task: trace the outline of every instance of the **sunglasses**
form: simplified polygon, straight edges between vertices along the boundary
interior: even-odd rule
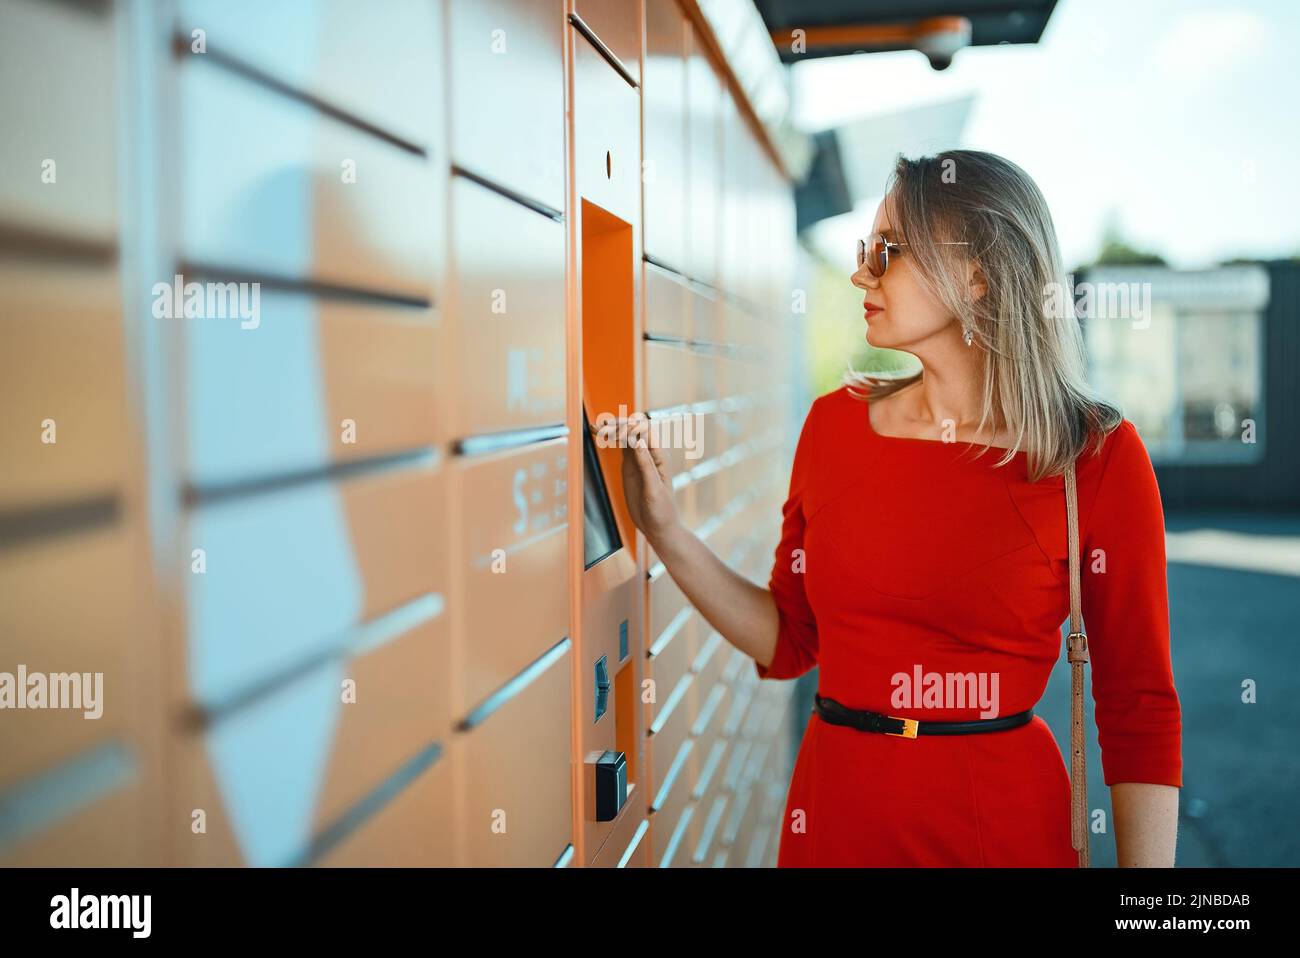
[[[857,240],[857,265],[859,269],[866,267],[871,275],[876,278],[882,277],[888,268],[891,252],[896,252],[909,244],[889,240],[883,233],[877,232],[864,239]],[[944,242],[939,245],[967,245],[967,242]]]

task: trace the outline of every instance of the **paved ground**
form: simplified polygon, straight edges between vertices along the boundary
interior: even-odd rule
[[[1206,514],[1166,516],[1171,540],[1169,574],[1173,663],[1183,711],[1184,786],[1181,795],[1177,862],[1180,867],[1258,866],[1300,866],[1300,601],[1300,576],[1259,570],[1271,566],[1293,570],[1300,555],[1300,516]],[[1068,756],[1070,674],[1063,656],[1036,711],[1049,723],[1064,754]],[[1103,782],[1090,691],[1086,700],[1089,741],[1089,805],[1106,809],[1110,819],[1110,795]],[[1208,529],[1232,534],[1222,554],[1207,556],[1202,548],[1174,548],[1182,535]],[[1093,836],[1093,867],[1115,867],[1114,836]],[[816,682],[815,672],[800,682],[797,715],[806,714]],[[1242,703],[1242,681],[1255,681],[1257,704]],[[1195,555],[1195,563],[1172,558],[1178,555]],[[1186,541],[1199,544],[1201,538],[1193,534]]]
[[[1300,821],[1296,807],[1300,781],[1300,577],[1172,561],[1168,569],[1174,671],[1184,715],[1184,785],[1181,796],[1178,865],[1189,867],[1238,866],[1300,866]],[[1300,528],[1300,517],[1203,515],[1167,516],[1170,534],[1209,528],[1253,536],[1261,548],[1300,543]],[[1039,708],[1060,742],[1069,747],[1069,670],[1062,661]],[[1109,809],[1109,793],[1103,783],[1088,694],[1090,805]],[[1114,837],[1095,837],[1091,848],[1095,867],[1114,867]],[[1242,704],[1242,682],[1248,678],[1256,682],[1257,705]],[[1250,557],[1225,555],[1221,561],[1233,567]],[[1251,550],[1251,538],[1237,540],[1237,548]]]

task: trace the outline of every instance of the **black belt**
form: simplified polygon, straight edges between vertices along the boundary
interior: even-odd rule
[[[854,728],[861,731],[915,738],[918,734],[939,735],[966,734],[1001,731],[1021,726],[1029,722],[1034,714],[1032,708],[1016,714],[989,719],[951,722],[906,719],[863,710],[853,710],[817,693],[815,697],[814,712],[828,723]]]

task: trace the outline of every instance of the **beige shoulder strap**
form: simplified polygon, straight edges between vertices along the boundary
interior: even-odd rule
[[[1065,482],[1069,547],[1069,572],[1070,630],[1067,639],[1067,658],[1071,668],[1071,823],[1072,847],[1077,851],[1079,867],[1090,867],[1087,822],[1086,744],[1084,733],[1084,681],[1083,668],[1089,659],[1086,634],[1082,631],[1081,610],[1081,577],[1076,476],[1073,462],[1065,472]]]

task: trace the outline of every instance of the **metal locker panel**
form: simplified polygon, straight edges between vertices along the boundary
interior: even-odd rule
[[[340,709],[321,794],[315,813],[318,830],[330,828],[353,808],[402,772],[404,767],[432,745],[447,740],[451,726],[450,689],[450,633],[445,612],[372,649],[361,649],[344,667],[345,679],[354,683],[354,697]]]
[[[757,346],[759,339],[760,323],[752,314],[732,300],[725,300],[720,309],[721,320],[720,324],[723,337],[728,344],[739,346]]]
[[[690,693],[692,677],[689,673],[671,689],[659,689],[658,694],[662,702],[653,722],[647,727],[650,734],[647,744],[647,767],[650,773],[649,799],[653,808],[658,804],[666,780],[680,778],[692,783],[694,774],[689,755],[679,762],[682,746],[688,741],[691,722],[690,709]]]
[[[718,356],[717,373],[717,384],[719,392],[723,395],[747,397],[753,397],[746,380],[746,367],[749,361],[733,356],[724,355]]]
[[[733,444],[727,432],[725,416],[720,403],[693,417],[691,441],[696,458],[687,460],[694,466],[703,467],[705,463],[709,463],[711,468],[716,467],[720,473],[726,470],[726,460],[722,457]]]
[[[125,348],[120,320],[119,287],[113,270],[45,262],[0,259],[0,321],[4,327],[5,348],[0,351],[0,378],[4,383],[6,412],[0,419],[0,509],[20,510],[119,493],[126,483],[130,437],[126,413]]]
[[[11,227],[106,244],[116,244],[116,178],[115,125],[117,116],[114,23],[108,4],[60,4],[27,0],[10,0],[0,6],[0,114],[6,121],[0,148],[0,221]]]
[[[745,203],[742,158],[739,154],[739,137],[744,136],[743,125],[735,101],[724,88],[720,101],[719,137],[720,171],[717,202],[718,232],[717,287],[728,295],[739,294],[739,273],[743,260],[746,241],[743,222]]]
[[[649,867],[659,867],[682,815],[691,804],[690,789],[684,778],[675,783],[671,791],[665,798],[663,805],[649,815],[650,827],[650,835],[648,841]]]
[[[690,299],[692,330],[692,339],[699,342],[716,343],[723,343],[723,331],[720,317],[721,307],[716,290],[699,284],[693,284],[690,290]]]
[[[0,635],[4,636],[5,662],[0,668],[17,677],[20,664],[46,688],[46,707],[6,709],[0,722],[0,791],[111,740],[127,741],[138,720],[136,686],[143,666],[132,640],[138,634],[136,570],[142,558],[127,527],[120,520],[110,525],[57,535],[0,550]],[[76,674],[77,680],[58,681],[57,693],[50,687],[50,673]],[[48,708],[55,693],[63,703],[80,700],[82,708]]]
[[[286,678],[258,689],[219,712],[208,716],[193,715],[167,739],[165,760],[169,773],[169,819],[182,825],[170,833],[172,863],[187,866],[225,867],[229,866],[278,867],[306,864],[313,856],[313,843],[320,835],[316,817],[342,710],[342,684],[347,677],[344,655],[320,658],[295,670]],[[197,813],[202,813],[203,832],[196,832]]]
[[[451,259],[448,315],[456,375],[455,405],[450,428],[456,437],[565,421],[565,234],[564,225],[459,176],[452,179]]]
[[[650,263],[646,263],[644,269],[645,322],[644,327],[647,334],[684,339],[691,339],[691,321],[689,288],[684,278]]]
[[[692,796],[697,800],[709,801],[714,797],[721,794],[730,794],[725,787],[725,771],[734,742],[721,733],[721,722],[719,727],[713,731],[711,743],[698,742],[697,747],[702,749],[700,756],[700,770]]]
[[[652,820],[653,867],[688,867],[692,848],[699,838],[700,819],[696,803],[688,801],[679,814],[673,814],[677,809],[665,809],[655,814]]]
[[[438,573],[446,540],[440,472],[414,467],[365,475],[342,482],[316,481],[237,498],[222,497],[200,505],[190,516],[179,561],[193,566],[192,550],[201,548],[206,571],[196,575],[187,569],[187,651],[184,680],[188,696],[200,706],[219,709],[313,661],[345,651],[361,625],[383,634],[431,616],[437,607]]]
[[[194,29],[203,29],[208,54],[233,58],[299,92],[341,110],[415,146],[427,148],[437,139],[436,117],[439,62],[444,36],[441,0],[385,0],[381,16],[365,5],[348,0],[180,0],[175,22],[179,38],[192,45]]]
[[[690,673],[690,664],[695,652],[696,644],[695,637],[699,627],[698,617],[693,608],[689,606],[679,613],[659,632],[652,636],[644,678],[654,681],[654,700],[646,703],[645,720],[647,729],[652,725],[679,682]]]
[[[575,13],[631,76],[634,82],[640,83],[641,38],[640,5],[634,0],[574,0]]]
[[[691,847],[690,867],[710,867],[714,856],[721,845],[719,835],[724,821],[729,796],[723,794],[696,801],[696,814],[700,819],[698,841]]]
[[[694,394],[697,400],[702,401],[718,399],[719,394],[717,383],[717,352],[710,349],[698,349],[696,358]]]
[[[646,849],[649,844],[648,835],[649,826],[645,814],[631,811],[622,817],[591,862],[591,867],[600,868],[627,867],[644,867]]]
[[[488,703],[489,715],[465,733],[462,743],[465,814],[460,825],[466,852],[465,864],[475,866],[551,866],[572,840],[571,707],[571,646],[567,640],[546,653],[522,677],[527,681],[519,689],[505,689],[499,705]]]
[[[700,477],[693,483],[694,499],[694,508],[702,523],[716,517],[721,508],[725,505],[718,493],[718,486],[721,481],[721,477],[718,473],[714,472]]]
[[[685,629],[694,610],[689,601],[678,585],[665,570],[649,580],[648,590],[649,594],[647,639],[647,648],[652,649],[659,644],[666,631],[671,628],[678,630]],[[694,655],[693,648],[689,656]]]
[[[575,31],[573,39],[574,75],[573,105],[574,175],[578,194],[629,223],[636,224],[640,213],[641,152],[639,98],[637,90],[629,85],[585,38]]]
[[[262,289],[259,322],[255,328],[243,328],[238,320],[194,319],[182,329],[186,362],[185,388],[188,427],[185,437],[190,481],[200,486],[221,485],[261,476],[307,472],[336,463],[398,454],[441,444],[446,438],[446,412],[450,391],[441,374],[443,335],[437,312],[424,307],[358,303],[281,290]]]
[[[179,107],[181,256],[184,262],[213,271],[315,282],[426,301],[433,297],[432,278],[436,263],[436,177],[429,161],[220,66],[203,55],[185,53],[177,69]]]
[[[645,5],[645,77],[642,94],[645,172],[643,187],[644,213],[644,247],[646,255],[679,271],[687,270],[686,237],[689,217],[687,204],[688,194],[686,68],[687,21],[678,4],[672,0],[649,0]]]
[[[444,867],[457,865],[454,836],[455,824],[453,759],[446,749],[451,747],[449,742],[439,757],[379,808],[353,832],[325,851],[315,863],[323,867]]]
[[[699,700],[701,705],[707,695],[721,679],[730,652],[734,647],[718,632],[709,626],[703,632],[700,650],[691,664],[692,671],[696,673],[696,684]]]
[[[21,837],[11,843],[8,839],[0,843],[0,866],[7,868],[128,868],[155,864],[146,857],[148,853],[143,840],[147,799],[145,789],[138,784],[130,784],[114,790],[35,833]]]
[[[460,513],[463,542],[458,557],[463,592],[455,598],[462,610],[461,669],[457,691],[457,710],[464,712],[486,699],[545,651],[569,633],[569,605],[567,483],[567,439],[561,438],[478,458],[474,457],[455,463],[453,501]]]
[[[645,366],[645,391],[647,408],[653,410],[692,402],[697,398],[694,393],[696,384],[695,371],[696,354],[683,346],[646,340],[643,347]]]
[[[452,162],[485,179],[558,211],[565,210],[565,100],[562,50],[565,25],[563,0],[449,0],[449,31],[447,51],[449,60]]]
[[[693,790],[698,790],[699,777],[717,742],[725,740],[723,729],[727,712],[727,706],[731,698],[729,687],[718,682],[707,687],[697,678],[696,689],[697,713],[693,721],[691,732],[695,743],[694,750],[697,757],[697,772],[692,781]]]
[[[723,90],[716,70],[705,51],[696,29],[692,26],[687,64],[688,132],[689,161],[688,182],[689,195],[687,236],[688,260],[687,275],[711,286],[717,286],[720,173],[720,115]]]

